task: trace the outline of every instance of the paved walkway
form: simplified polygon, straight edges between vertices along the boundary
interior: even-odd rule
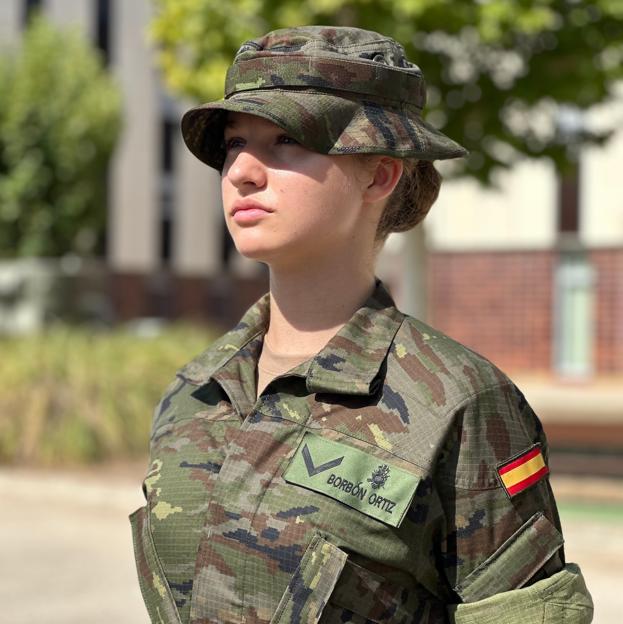
[[[1,621],[10,624],[149,624],[149,619],[143,605],[134,565],[130,526],[127,515],[141,504],[142,491],[129,481],[116,478],[108,484],[101,478],[5,469],[0,469],[0,565],[2,581],[0,587]]]
[[[145,465],[141,463],[128,470],[107,469],[106,477],[101,471],[55,472],[0,468],[0,551],[2,622],[9,624],[148,624],[148,618],[143,606],[134,565],[128,514],[143,503],[140,482]],[[623,484],[586,482],[579,485],[573,482],[557,481],[554,485],[561,508],[568,560],[577,562],[583,569],[596,604],[595,624],[620,624],[623,610]],[[574,502],[580,489],[591,504]],[[619,503],[609,503],[618,497]]]

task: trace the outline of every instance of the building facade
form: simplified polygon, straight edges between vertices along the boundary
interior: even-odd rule
[[[622,132],[603,148],[586,150],[580,155],[578,176],[561,182],[548,162],[526,162],[499,177],[497,189],[485,190],[470,180],[445,182],[439,199],[422,226],[409,233],[391,235],[380,260],[378,274],[388,282],[400,307],[428,322],[486,356],[506,370],[538,371],[575,378],[623,372],[623,195],[617,191],[618,166],[623,157]],[[154,7],[152,0],[3,0],[0,4],[0,38],[5,43],[17,42],[30,12],[39,7],[59,26],[77,26],[99,47],[124,93],[124,131],[109,174],[109,215],[107,261],[116,317],[121,320],[145,316],[198,317],[229,327],[268,287],[266,266],[240,257],[227,234],[220,202],[218,174],[195,159],[183,145],[178,120],[191,103],[171,98],[165,91],[155,66],[155,55],[145,32]],[[595,113],[588,122],[597,124],[623,114],[623,99]]]
[[[582,378],[623,372],[623,197],[617,183],[617,168],[623,160],[623,133],[617,132],[604,147],[584,149],[579,156],[576,176],[560,180],[549,162],[524,163],[499,178],[499,190],[484,190],[471,181],[456,181],[446,186],[427,221],[430,254],[429,291],[429,320],[508,369],[552,372],[563,377]],[[623,119],[623,96],[586,116],[584,123],[596,125]]]

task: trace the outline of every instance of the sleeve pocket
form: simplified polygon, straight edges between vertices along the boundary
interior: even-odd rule
[[[475,602],[499,593],[520,588],[531,578],[562,545],[564,541],[562,535],[542,512],[537,512],[526,522],[491,555],[454,588],[464,603]]]
[[[312,538],[279,603],[270,624],[282,624],[298,622],[309,624],[316,624],[320,619],[322,611],[330,596],[346,562],[347,554],[336,546],[325,539],[317,532]]]
[[[578,566],[574,564],[567,564],[564,568],[550,577],[541,580],[527,587],[498,594],[477,602],[452,605],[448,608],[451,624],[537,624],[591,624],[593,617],[593,603]]]
[[[152,622],[161,622],[165,624],[180,624],[180,619],[174,599],[168,584],[155,548],[151,534],[149,506],[142,506],[128,516],[131,524],[135,558],[141,592],[148,612]]]

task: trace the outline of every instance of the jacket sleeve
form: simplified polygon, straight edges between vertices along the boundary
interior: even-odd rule
[[[452,425],[438,460],[435,478],[442,514],[438,560],[444,582],[454,599],[448,608],[450,620],[456,624],[487,623],[505,624],[558,623],[584,624],[592,621],[592,601],[578,567],[565,562],[561,525],[549,478],[547,441],[539,420],[518,388],[510,381],[480,391],[461,404],[455,411]]]
[[[568,563],[562,570],[529,586],[500,593],[472,603],[464,603],[451,606],[449,610],[450,620],[453,624],[582,624],[592,622],[593,604],[578,565]]]

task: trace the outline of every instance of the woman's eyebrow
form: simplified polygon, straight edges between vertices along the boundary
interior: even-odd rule
[[[239,126],[240,124],[240,120],[228,116],[225,121],[224,126],[225,127],[232,127]]]
[[[240,132],[240,125],[233,122],[230,123],[226,123],[223,128],[223,134],[230,134],[233,132]]]

